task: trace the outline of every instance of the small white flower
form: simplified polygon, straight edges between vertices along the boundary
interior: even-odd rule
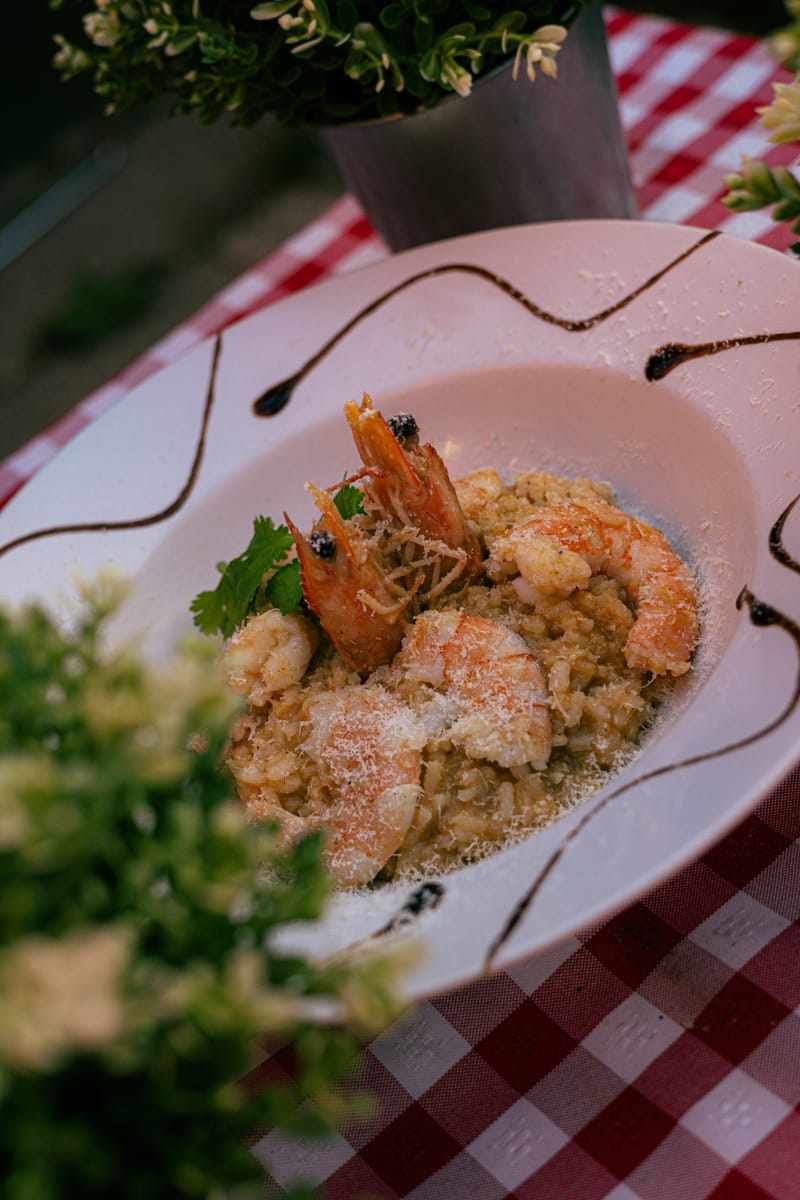
[[[115,45],[121,34],[121,28],[119,20],[116,14],[106,14],[99,12],[86,14],[83,19],[84,30],[91,41],[100,48],[110,48]]]
[[[784,29],[776,32],[768,37],[767,42],[770,54],[781,63],[790,59],[797,51],[800,38],[790,29]]]
[[[451,88],[460,96],[465,97],[470,94],[472,87],[472,76],[466,69],[450,61],[443,66],[441,78],[442,83]]]
[[[56,35],[55,40],[58,48],[53,60],[56,70],[72,73],[78,72],[89,64],[89,57],[84,51],[70,44],[61,35]]]
[[[324,41],[322,37],[317,37],[307,41],[293,46],[292,51],[293,54],[300,54],[310,49]]]
[[[105,926],[76,931],[57,940],[31,936],[12,945],[0,959],[0,1058],[22,1069],[47,1070],[65,1053],[102,1048],[115,1040],[123,1032],[126,1023],[121,993],[121,978],[130,958],[131,932],[121,926]]]
[[[762,116],[762,125],[773,131],[769,140],[775,143],[786,143],[800,140],[800,75],[792,83],[772,83],[774,98],[771,105],[755,110]]]
[[[557,65],[554,59],[568,33],[564,27],[556,25],[547,25],[539,28],[531,37],[520,42],[518,46],[512,71],[512,77],[517,80],[522,59],[525,58],[527,78],[533,83],[536,73],[536,67],[539,66],[543,73],[554,79],[557,74]]]

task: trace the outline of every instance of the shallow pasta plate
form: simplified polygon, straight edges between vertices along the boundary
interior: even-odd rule
[[[664,529],[702,583],[704,625],[695,665],[633,762],[559,821],[508,849],[442,877],[336,897],[323,922],[285,935],[312,952],[326,953],[390,937],[414,937],[423,952],[407,983],[413,997],[429,994],[536,955],[614,912],[691,860],[738,822],[796,763],[800,746],[798,695],[800,513],[792,515],[800,487],[797,387],[800,364],[800,271],[775,252],[697,229],[641,222],[578,222],[505,229],[420,248],[318,285],[241,321],[143,384],[72,441],[0,514],[0,596],[9,603],[40,599],[65,618],[74,602],[71,579],[112,564],[133,579],[131,594],[116,619],[114,636],[142,638],[148,654],[164,656],[191,625],[189,605],[196,592],[215,585],[214,563],[237,554],[249,539],[254,514],[313,518],[303,481],[332,484],[354,466],[354,452],[341,406],[366,390],[383,412],[412,411],[455,475],[491,464],[507,478],[530,468],[610,480],[622,505]]]

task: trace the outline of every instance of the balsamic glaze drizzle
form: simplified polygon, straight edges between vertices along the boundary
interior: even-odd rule
[[[800,564],[789,553],[782,541],[783,528],[788,517],[800,498],[796,496],[781,514],[771,529],[769,537],[769,549],[774,558],[789,569],[800,574]]]
[[[748,587],[744,585],[735,601],[737,610],[747,606],[751,623],[758,627],[778,626],[787,632],[793,640],[798,657],[795,684],[790,698],[776,717],[752,733],[725,746],[656,768],[627,782],[606,795],[596,806],[587,810],[553,852],[488,948],[483,965],[484,972],[492,970],[495,958],[528,911],[547,878],[569,847],[593,819],[614,799],[647,781],[682,769],[719,758],[750,745],[771,733],[787,719],[800,701],[800,627],[796,622],[767,603],[756,598]],[[787,518],[800,498],[798,494],[776,520],[769,534],[769,549],[775,559],[800,574],[800,566],[787,552],[782,541],[782,532]]]
[[[693,253],[719,235],[716,230],[705,235],[634,290],[609,307],[589,317],[577,320],[560,317],[541,308],[511,283],[480,265],[464,263],[444,264],[412,275],[365,306],[300,367],[297,372],[267,389],[252,405],[256,416],[272,416],[280,412],[290,400],[296,386],[353,328],[393,297],[421,280],[452,272],[470,273],[486,280],[539,319],[573,333],[589,330],[625,307]],[[798,669],[793,693],[781,712],[770,722],[749,735],[723,747],[654,769],[612,791],[585,813],[552,854],[489,947],[484,962],[484,971],[490,971],[496,956],[514,932],[546,880],[567,849],[595,816],[617,797],[648,780],[732,753],[766,736],[785,721],[800,701],[800,625],[757,597],[745,585],[736,600],[737,610],[746,604],[752,625],[763,627],[777,625],[791,635],[798,653]],[[0,556],[30,541],[60,534],[134,529],[151,526],[172,516],[185,504],[197,481],[204,453],[209,421],[214,402],[223,333],[218,333],[215,342],[202,419],[193,460],[185,483],[171,504],[151,515],[114,522],[92,522],[58,525],[36,530],[0,545]],[[644,369],[647,380],[660,380],[683,361],[719,353],[734,347],[800,339],[800,330],[780,333],[751,335],[694,345],[669,343],[652,353]],[[396,913],[370,937],[385,936],[412,923],[418,916],[439,906],[446,892],[443,884],[429,880],[415,889]],[[800,564],[787,551],[782,540],[784,524],[800,498],[798,494],[778,517],[769,534],[769,548],[774,558],[790,569],[800,574]]]
[[[384,936],[408,925],[425,912],[435,909],[439,905],[445,894],[445,888],[440,882],[428,881],[418,887],[411,893],[402,906],[387,922],[371,936],[375,937]]]
[[[697,250],[719,235],[718,231],[710,231],[632,291],[610,306],[586,318],[575,320],[558,316],[540,307],[510,282],[492,271],[476,264],[464,263],[444,264],[418,272],[383,293],[359,311],[329,339],[292,375],[268,388],[252,405],[255,416],[275,416],[289,402],[296,387],[308,374],[352,329],[396,295],[422,280],[453,272],[475,275],[484,279],[520,305],[534,317],[572,333],[589,330],[616,313],[658,282],[667,274]]]
[[[208,425],[215,398],[216,382],[222,343],[222,333],[216,336],[203,413],[194,455],[186,481],[175,499],[164,508],[147,516],[111,522],[88,522],[52,526],[36,530],[20,536],[0,546],[0,557],[19,546],[45,537],[71,533],[104,532],[144,528],[158,523],[175,514],[185,503],[192,491],[197,480],[204,453]]]
[[[644,372],[647,380],[656,381],[663,379],[669,372],[682,363],[695,358],[711,356],[737,347],[800,339],[800,331],[788,331],[784,332],[744,335],[713,342],[694,344],[668,343],[656,350],[647,361]]]
[[[280,412],[289,401],[297,384],[358,324],[394,296],[423,279],[453,272],[461,272],[483,278],[519,304],[534,317],[573,333],[590,329],[619,311],[656,283],[696,251],[719,235],[718,231],[711,231],[703,236],[631,292],[610,306],[586,318],[575,320],[561,317],[538,306],[510,282],[484,267],[468,263],[443,264],[414,274],[378,297],[359,311],[291,376],[271,386],[252,404],[256,416],[273,416]],[[214,400],[216,378],[222,342],[221,332],[216,337],[203,417],[193,462],[186,482],[176,498],[162,510],[144,517],[114,522],[82,522],[51,526],[30,532],[0,546],[0,557],[24,544],[42,538],[62,534],[134,529],[155,524],[170,517],[181,508],[188,498],[195,484],[204,452],[207,427]]]
[[[438,907],[445,895],[445,886],[437,881],[426,881],[411,892],[402,905],[383,925],[365,936],[346,946],[345,952],[349,954],[363,947],[369,946],[373,941],[393,934],[408,927],[422,915]]]

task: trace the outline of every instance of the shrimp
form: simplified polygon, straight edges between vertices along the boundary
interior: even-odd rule
[[[255,823],[273,822],[276,827],[276,837],[275,846],[279,853],[286,854],[300,841],[314,831],[314,825],[305,818],[288,811],[278,804],[258,797],[247,801],[245,808],[248,819]]]
[[[628,666],[659,674],[681,675],[687,671],[699,636],[699,601],[696,584],[686,564],[679,558],[661,532],[599,498],[591,501],[571,501],[542,508],[494,541],[486,567],[488,575],[496,580],[518,572],[522,579],[513,581],[522,600],[535,601],[537,594],[564,595],[585,584],[594,572],[604,573],[622,584],[636,608],[636,617],[623,650]]]
[[[503,484],[497,472],[492,468],[481,468],[471,472],[459,479],[453,481],[455,490],[462,509],[467,518],[475,518],[488,502],[499,496],[503,489]]]
[[[294,538],[300,565],[302,587],[307,604],[315,612],[343,660],[356,671],[368,672],[392,659],[400,645],[405,629],[402,615],[414,592],[403,593],[400,599],[390,589],[383,572],[373,559],[365,540],[353,525],[344,521],[330,496],[309,483],[307,487],[322,513],[322,517],[309,537],[304,536],[285,513],[284,518]]]
[[[327,834],[323,856],[336,883],[343,888],[358,887],[368,883],[397,851],[410,828],[419,796],[423,748],[428,734],[405,704],[380,685],[353,685],[318,696],[309,707],[311,731],[303,748],[316,764],[322,780],[331,791],[332,799],[328,812],[321,822]]]
[[[350,400],[344,410],[360,456],[366,469],[364,488],[367,495],[380,509],[393,514],[403,525],[416,528],[431,541],[441,543],[463,561],[459,575],[466,582],[482,573],[482,555],[479,543],[469,526],[444,463],[434,447],[428,444],[420,444],[417,423],[409,414],[398,414],[389,425],[380,412],[373,408],[369,396],[364,394],[361,406]]]
[[[506,768],[528,764],[541,771],[546,766],[551,750],[551,719],[544,673],[521,636],[494,620],[473,616],[454,609],[440,611],[430,610],[417,617],[391,669],[413,684],[427,684],[443,693],[450,704],[423,704],[422,722],[439,723],[439,730],[473,758],[488,759]]]
[[[274,695],[299,682],[303,677],[318,645],[318,635],[311,621],[299,614],[282,614],[276,609],[268,609],[250,617],[226,643],[221,658],[221,665],[230,686],[244,695],[254,706],[262,706]]]

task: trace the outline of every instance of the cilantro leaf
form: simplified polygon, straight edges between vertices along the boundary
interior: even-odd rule
[[[300,574],[300,565],[298,559],[279,567],[275,573],[268,581],[266,587],[266,596],[270,603],[284,614],[292,611],[299,605],[303,598],[303,592]]]
[[[221,561],[216,567],[221,577],[215,589],[199,593],[189,607],[194,614],[194,622],[203,633],[212,635],[218,631],[227,639],[252,612],[271,605],[285,614],[294,610],[302,601],[303,593],[298,560],[284,562],[294,543],[286,525],[275,525],[269,517],[258,516],[254,520],[254,531],[250,542],[242,554],[226,563]],[[363,492],[352,485],[345,484],[335,493],[334,502],[344,520],[363,512]]]
[[[361,490],[349,484],[345,484],[334,494],[334,503],[343,519],[346,520],[357,514],[363,513],[363,494]]]
[[[254,520],[254,531],[250,542],[242,554],[226,563],[216,564],[221,577],[215,589],[199,593],[190,605],[195,624],[207,635],[220,631],[225,638],[230,637],[243,620],[266,602],[273,603],[284,612],[291,611],[302,597],[299,580],[299,568],[296,563],[283,564],[294,543],[287,526],[275,526],[269,517],[258,516]],[[265,586],[264,575],[279,568]],[[294,586],[290,586],[293,575],[296,579]],[[275,582],[284,571],[280,581]]]

